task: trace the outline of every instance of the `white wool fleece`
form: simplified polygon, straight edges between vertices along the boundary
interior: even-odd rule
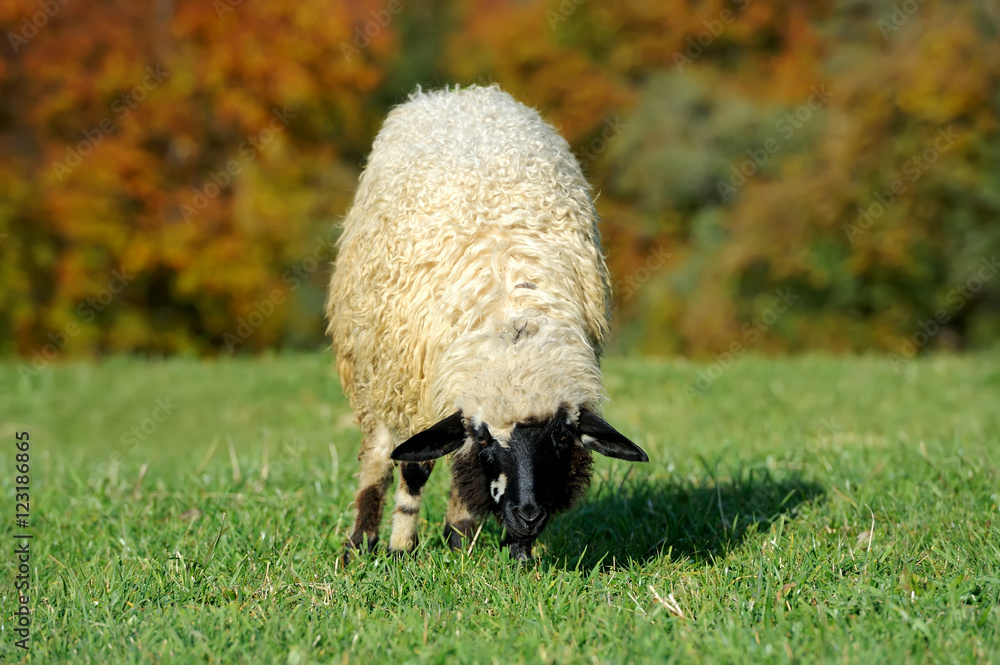
[[[384,422],[398,443],[457,410],[500,431],[533,416],[551,416],[560,404],[585,405],[599,412],[603,392],[598,361],[609,332],[610,287],[589,187],[565,140],[534,111],[497,88],[476,86],[461,90],[418,91],[390,112],[375,141],[344,227],[327,303],[327,315],[342,384],[361,420],[372,417]]]

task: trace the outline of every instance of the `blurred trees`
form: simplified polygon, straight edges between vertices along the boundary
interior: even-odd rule
[[[761,351],[876,348],[908,353],[942,345],[989,344],[1000,330],[1000,280],[991,260],[1000,253],[1000,43],[997,5],[985,0],[940,5],[906,2],[681,1],[416,3],[407,1],[315,2],[117,2],[15,0],[0,9],[0,351],[29,355],[48,344],[69,355],[122,350],[165,352],[251,351],[274,345],[314,345],[322,341],[322,297],[338,219],[347,208],[369,144],[387,110],[417,86],[495,82],[545,115],[570,140],[598,194],[609,264],[617,278],[621,348],[651,352],[714,353],[738,342]],[[792,299],[786,312],[767,317],[778,292]]]

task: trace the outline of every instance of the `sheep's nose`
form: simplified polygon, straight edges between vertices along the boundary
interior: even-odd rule
[[[517,512],[519,518],[524,521],[524,523],[530,526],[537,522],[542,516],[542,510],[540,506],[534,503],[527,503],[518,507]]]

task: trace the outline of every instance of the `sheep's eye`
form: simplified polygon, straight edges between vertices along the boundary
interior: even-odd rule
[[[574,442],[574,438],[570,433],[565,431],[561,431],[554,434],[554,442],[559,446],[563,446],[567,447],[572,446]]]
[[[480,447],[484,447],[488,444],[488,440],[484,438],[479,438],[478,443]]]

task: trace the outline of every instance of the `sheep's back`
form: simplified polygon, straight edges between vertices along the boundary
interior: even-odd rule
[[[608,335],[608,276],[600,250],[597,221],[588,186],[566,142],[532,110],[495,88],[472,88],[467,90],[418,93],[390,113],[375,141],[352,207],[345,221],[328,302],[329,325],[342,382],[355,407],[376,414],[398,436],[407,436],[440,418],[427,397],[439,357],[462,333],[501,324],[507,312],[527,308],[579,324],[598,355]]]

